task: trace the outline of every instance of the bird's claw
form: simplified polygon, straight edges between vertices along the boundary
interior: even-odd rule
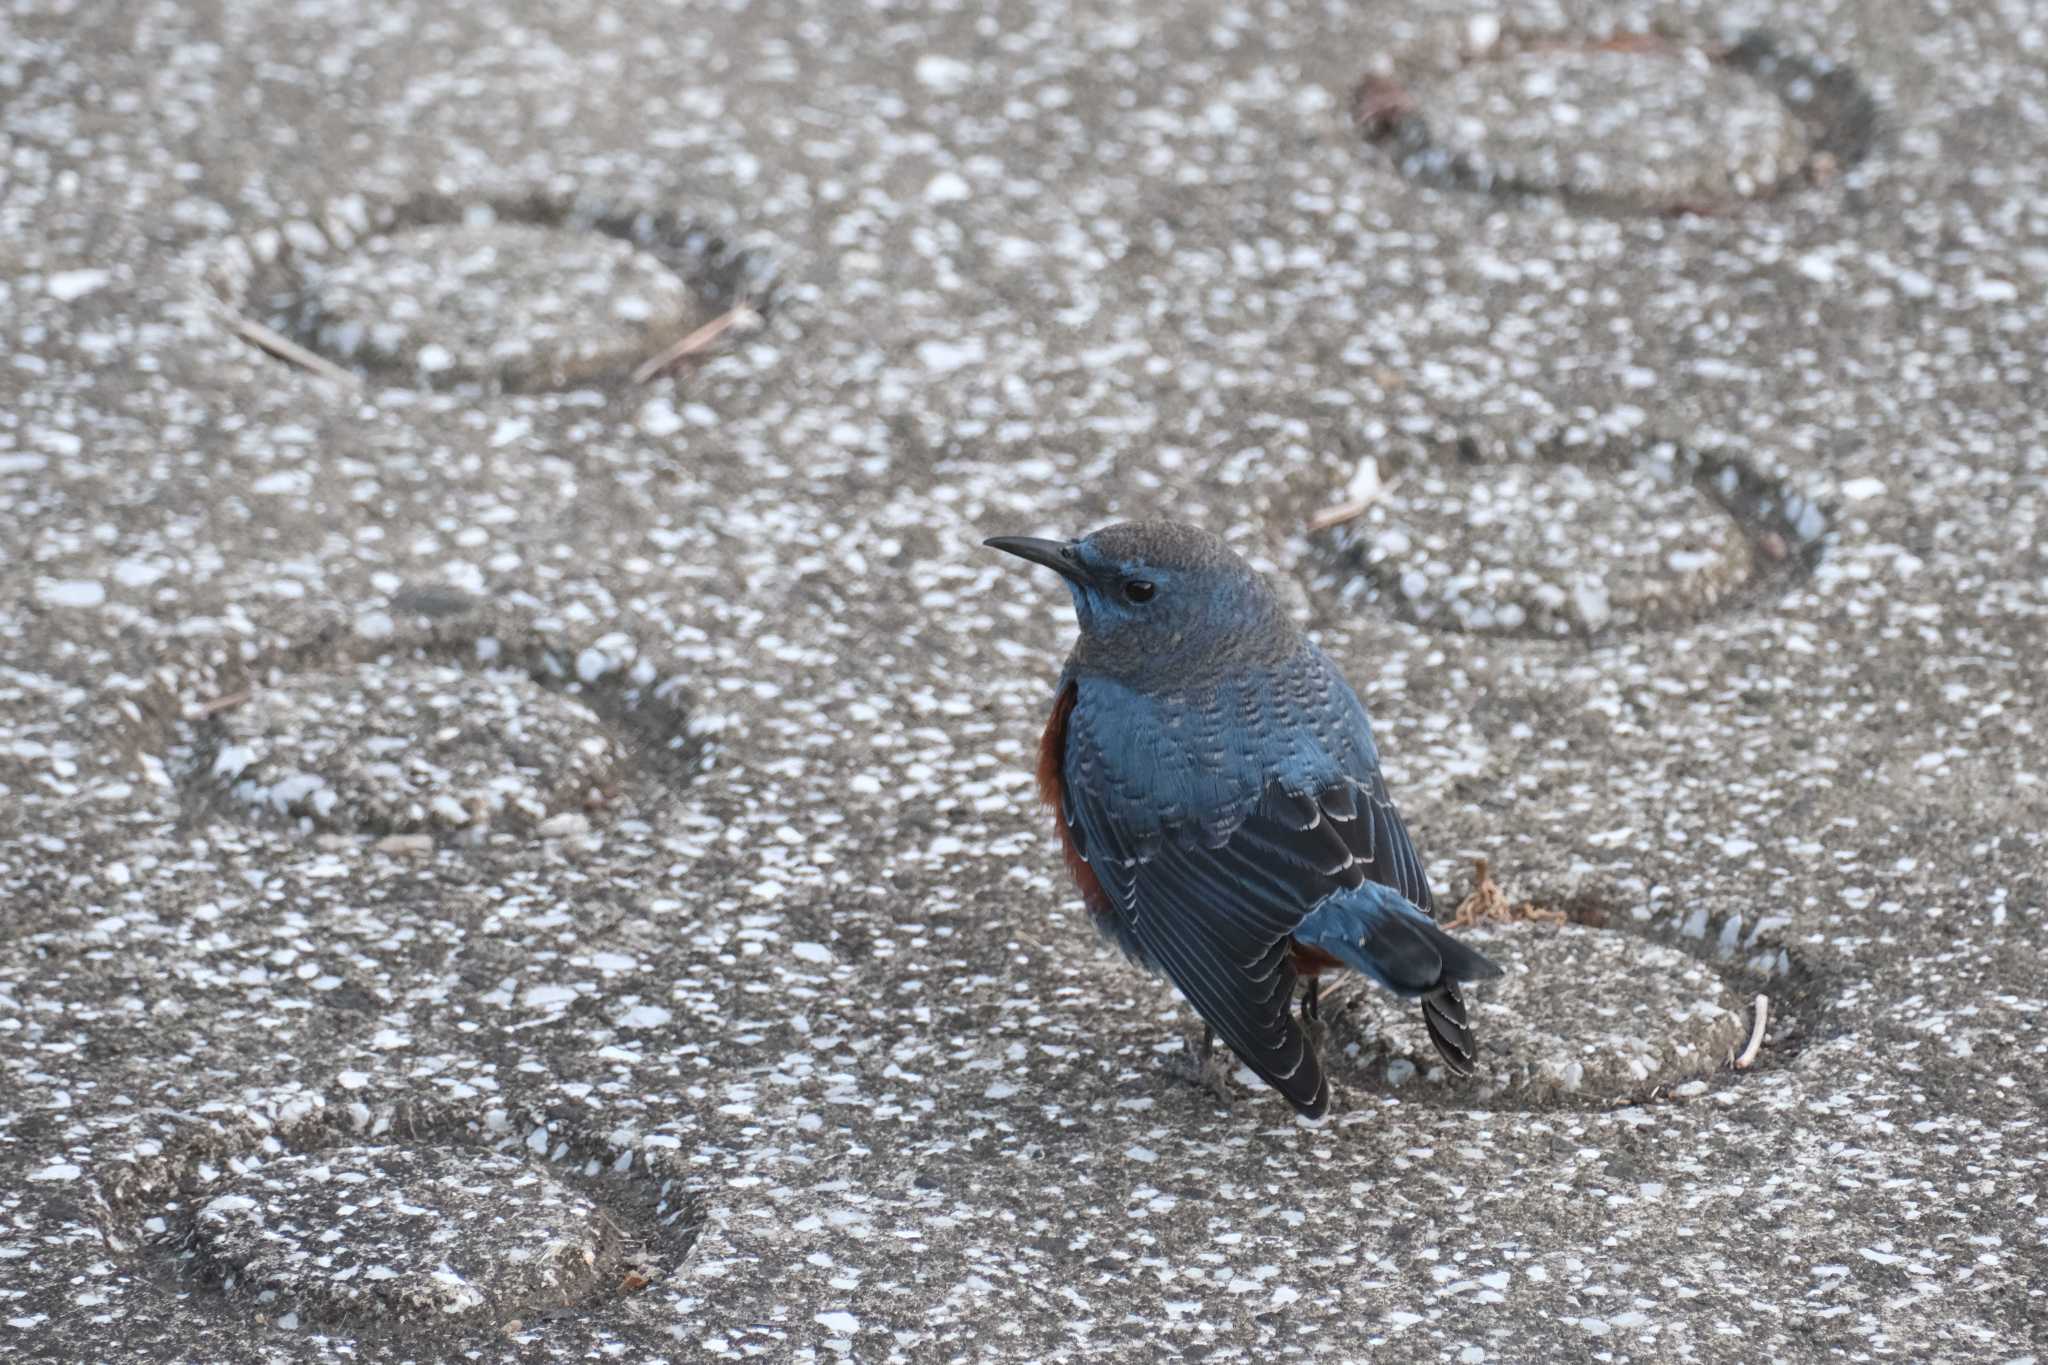
[[[1205,1028],[1203,1043],[1198,1047],[1190,1038],[1182,1051],[1168,1055],[1164,1064],[1166,1069],[1179,1079],[1208,1092],[1218,1100],[1228,1104],[1235,1098],[1230,1079],[1232,1057],[1227,1051],[1219,1055],[1214,1046],[1214,1031]]]

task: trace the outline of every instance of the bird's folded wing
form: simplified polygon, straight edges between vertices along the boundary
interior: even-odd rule
[[[1426,913],[1434,908],[1429,882],[1405,824],[1389,796],[1383,777],[1376,766],[1356,789],[1357,819],[1353,825],[1344,826],[1346,841],[1358,858],[1359,880],[1377,881],[1392,888]]]
[[[1413,853],[1393,811],[1349,779],[1339,779],[1320,794],[1293,794],[1275,782],[1241,822],[1226,830],[1170,829],[1140,842],[1129,838],[1106,808],[1069,788],[1067,811],[1078,844],[1112,904],[1121,938],[1135,954],[1164,973],[1241,1059],[1305,1113],[1320,1114],[1328,1101],[1320,1064],[1290,1012],[1295,974],[1288,938],[1306,915],[1335,890],[1359,884],[1370,870],[1404,871],[1397,849],[1414,865]]]

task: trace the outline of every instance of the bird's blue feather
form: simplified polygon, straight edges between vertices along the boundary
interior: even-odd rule
[[[1080,692],[1069,732],[1065,778],[1090,785],[1103,801],[1106,816],[1133,839],[1170,835],[1198,824],[1219,835],[1242,820],[1274,781],[1293,793],[1311,794],[1344,780],[1384,791],[1369,719],[1356,695],[1317,645],[1303,640],[1300,653],[1272,668],[1245,669],[1191,688],[1138,690],[1115,678],[1069,671]]]
[[[1385,883],[1368,881],[1331,895],[1297,925],[1292,935],[1298,942],[1321,949],[1400,996],[1414,997],[1437,987],[1448,973],[1441,941],[1449,941],[1429,915]]]

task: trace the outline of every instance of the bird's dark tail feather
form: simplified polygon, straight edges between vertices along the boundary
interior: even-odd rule
[[[1477,1045],[1457,982],[1488,979],[1502,975],[1502,968],[1432,923],[1424,930],[1443,961],[1443,976],[1435,988],[1421,995],[1422,1015],[1429,1037],[1449,1069],[1460,1077],[1473,1074],[1477,1057]]]
[[[1461,1077],[1473,1075],[1477,1056],[1476,1040],[1471,1030],[1464,1003],[1455,983],[1447,980],[1443,985],[1421,997],[1423,1020],[1430,1039],[1450,1070]]]
[[[1420,998],[1425,1026],[1434,1045],[1452,1071],[1460,1076],[1473,1073],[1478,1049],[1457,983],[1501,976],[1503,970],[1479,952],[1450,935],[1421,910],[1381,884],[1369,883],[1333,898],[1305,919],[1295,931],[1296,940],[1321,948],[1405,998]]]
[[[1419,927],[1441,959],[1443,979],[1449,983],[1486,980],[1501,976],[1504,970],[1475,949],[1446,932],[1432,921],[1425,921]]]

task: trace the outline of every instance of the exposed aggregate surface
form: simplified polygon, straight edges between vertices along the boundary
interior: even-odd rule
[[[630,243],[591,232],[514,223],[500,225],[487,215],[475,223],[421,226],[371,238],[350,256],[311,268],[290,319],[296,331],[325,353],[374,369],[394,371],[397,381],[437,387],[465,383],[510,387],[559,387],[631,366],[651,349],[650,337],[680,334],[693,308],[686,282]]]
[[[194,1213],[186,1240],[202,1275],[219,1283],[226,1294],[249,1297],[264,1315],[295,1315],[286,1328],[317,1320],[343,1329],[485,1314],[500,1323],[521,1311],[551,1311],[585,1297],[615,1239],[602,1210],[517,1156],[369,1146],[284,1156],[222,1183]]]
[[[1594,639],[1612,630],[1683,619],[1726,600],[1752,573],[1752,551],[1741,526],[1692,484],[1646,466],[1597,471],[1570,464],[1482,464],[1463,469],[1423,469],[1375,500],[1348,535],[1363,539],[1361,558],[1380,596],[1407,620],[1444,629]]]
[[[1766,89],[1695,51],[1533,51],[1469,63],[1442,81],[1415,92],[1425,115],[1441,110],[1439,136],[1446,151],[1467,156],[1481,175],[1653,207],[1663,204],[1760,197],[1799,171],[1807,156],[1807,139],[1796,116]]]
[[[0,1355],[12,1360],[846,1359],[2035,1360],[2048,1316],[2048,877],[2048,403],[2048,22],[2031,3],[1555,3],[1517,21],[1600,39],[1641,29],[1723,46],[1753,28],[1854,75],[1882,113],[1869,153],[1724,211],[1632,214],[1415,178],[1353,122],[1359,79],[1434,70],[1486,12],[1456,4],[1006,3],[990,7],[727,5],[0,0],[0,1039]],[[1499,1068],[1460,1085],[1430,1074],[1410,1010],[1370,1001],[1327,1023],[1337,1110],[1313,1129],[1240,1083],[1227,1103],[1175,1076],[1188,1013],[1096,939],[1065,882],[1028,770],[1071,618],[1057,586],[977,547],[988,533],[1069,534],[1139,514],[1206,522],[1270,570],[1373,707],[1390,780],[1446,905],[1481,855],[1513,896],[1571,909],[1576,923],[1487,926],[1514,974],[1471,998]],[[528,328],[563,259],[612,262],[587,315],[625,362],[670,338],[618,232],[474,262],[500,312],[447,301],[351,384],[283,364],[235,330],[282,263],[325,252],[373,297],[430,297],[450,283],[418,232],[521,202],[690,223],[780,281],[767,322],[657,384],[492,379],[492,321]],[[1587,544],[1647,555],[1677,495],[1702,535],[1729,519],[1686,485],[1605,484],[1561,548],[1511,506],[1564,507],[1570,451],[1666,443],[1736,462],[1794,513],[1694,549],[1770,560],[1771,584],[1604,633],[1437,629],[1403,614],[1336,533],[1305,530],[1361,462],[1455,473],[1411,529],[1506,517],[1490,553],[1514,576],[1611,575]],[[1680,128],[1671,85],[1578,72],[1608,127]],[[358,1263],[417,1291],[372,1327],[316,1273]],[[1715,185],[1741,168],[1717,132],[1672,142],[1655,175]],[[345,1215],[318,1170],[340,1160],[428,1214]],[[1556,117],[1485,112],[1470,113],[1530,156]],[[479,367],[474,385],[419,381],[428,344]],[[1761,992],[1774,1006],[1755,1066],[1729,1070]],[[337,794],[327,813],[274,799],[295,772]],[[703,307],[735,292],[660,256]]]

